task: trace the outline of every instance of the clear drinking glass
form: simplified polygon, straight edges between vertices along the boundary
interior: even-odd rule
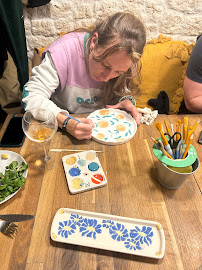
[[[22,124],[23,130],[27,137],[31,140],[35,142],[42,143],[44,143],[44,153],[41,153],[38,157],[36,161],[36,165],[41,168],[51,169],[58,165],[51,161],[51,157],[46,149],[45,141],[46,142],[52,139],[56,132],[57,132],[58,126],[57,120],[53,113],[47,109],[42,108],[38,108],[32,111],[26,111],[23,117]]]

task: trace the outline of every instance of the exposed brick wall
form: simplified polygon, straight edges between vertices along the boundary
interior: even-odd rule
[[[190,43],[195,42],[196,36],[202,33],[202,0],[115,0],[88,0],[84,1],[78,0],[53,0],[48,4],[40,7],[32,8],[28,8],[24,5],[24,17],[29,59],[32,57],[34,47],[42,47],[51,43],[58,38],[60,31],[71,31],[77,28],[91,25],[97,20],[118,11],[131,11],[143,21],[147,30],[147,40],[158,37],[159,34],[170,36],[175,40],[182,40]]]

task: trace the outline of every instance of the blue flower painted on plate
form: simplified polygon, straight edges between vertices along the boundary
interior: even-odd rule
[[[96,238],[96,234],[100,234],[102,232],[101,228],[101,224],[97,224],[97,220],[95,219],[88,219],[86,218],[82,221],[84,221],[82,224],[80,228],[80,231],[82,236],[93,237],[95,240]]]
[[[131,230],[130,233],[130,237],[134,239],[135,241],[139,240],[141,244],[145,243],[149,246],[152,242],[153,232],[151,227],[149,227],[143,226],[141,231],[139,227],[135,226],[135,229]]]
[[[76,227],[74,223],[70,220],[67,221],[59,222],[58,233],[58,235],[61,235],[63,237],[68,238],[68,236],[73,234],[74,232],[75,234]]]
[[[112,118],[113,120],[119,122],[119,119],[115,118]]]
[[[103,227],[108,228],[110,228],[114,223],[114,221],[110,220],[103,220],[102,223],[103,223]]]
[[[109,229],[109,233],[110,233],[113,240],[121,241],[125,241],[126,239],[129,235],[128,236],[128,231],[123,224],[117,223],[115,224],[117,225],[112,225],[111,229],[110,227]]]
[[[122,137],[123,136],[120,136],[113,138],[116,139],[116,140]]]
[[[106,115],[101,118],[111,118],[111,115]]]
[[[140,246],[140,242],[133,239],[127,239],[124,243],[126,248],[130,250],[136,250],[136,249],[140,250],[143,248]]]
[[[111,119],[110,121],[111,125],[114,125],[115,124]]]
[[[74,167],[69,170],[69,174],[72,176],[79,176],[81,173],[81,171],[78,167]]]
[[[75,223],[73,224],[80,226],[81,225],[83,221],[83,217],[78,215],[79,214],[71,214],[70,218],[72,221],[73,222]]]
[[[114,130],[114,132],[113,133],[117,135],[118,133],[119,135],[119,131],[118,130]]]
[[[126,131],[125,137],[128,137],[126,136],[131,135],[131,131],[129,129],[127,133]]]
[[[131,124],[132,123],[127,122],[123,122],[123,123],[128,125],[130,128]]]

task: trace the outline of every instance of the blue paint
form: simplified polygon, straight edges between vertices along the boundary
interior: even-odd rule
[[[97,171],[99,169],[99,165],[97,163],[93,162],[88,165],[88,169],[91,171]]]
[[[86,218],[77,214],[71,214],[70,219],[59,222],[58,227],[58,236],[66,238],[75,239],[73,234],[77,232],[80,236],[78,237],[85,237],[93,239],[95,244],[96,240],[98,243],[102,237],[107,239],[108,235],[111,236],[112,240],[117,242],[121,245],[130,250],[144,250],[144,247],[151,246],[154,238],[154,233],[152,227],[148,226],[135,226],[134,229],[127,228],[127,226],[121,223],[116,223],[112,220],[106,220],[104,219],[101,221],[97,219],[92,219]]]
[[[74,167],[69,170],[69,174],[72,176],[79,176],[81,173],[81,171],[78,167]]]

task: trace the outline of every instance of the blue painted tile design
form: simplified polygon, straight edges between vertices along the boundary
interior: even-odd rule
[[[154,234],[151,226],[134,226],[134,229],[129,229],[124,225],[120,223],[107,219],[102,219],[104,220],[98,222],[98,220],[94,218],[90,219],[77,214],[71,214],[69,219],[62,222],[59,222],[58,227],[58,235],[65,238],[69,238],[77,231],[80,233],[81,237],[85,237],[93,239],[98,242],[97,237],[98,234],[104,237],[108,234],[113,240],[123,244],[126,249],[133,250],[143,250],[147,246],[151,246]]]

